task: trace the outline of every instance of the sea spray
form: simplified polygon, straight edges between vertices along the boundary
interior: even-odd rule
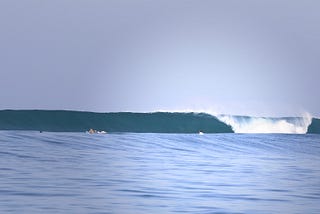
[[[278,118],[256,117],[241,116],[223,115],[217,115],[217,118],[221,121],[231,126],[234,132],[239,133],[277,133],[300,134],[304,134],[308,132],[308,128],[312,121],[312,116],[308,113],[304,113],[302,117],[290,117]]]

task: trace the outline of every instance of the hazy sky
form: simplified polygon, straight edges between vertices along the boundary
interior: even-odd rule
[[[273,116],[296,115],[306,110],[315,116],[320,116],[319,82],[320,76],[320,1],[282,1],[274,0],[258,1],[198,0],[190,1],[170,0],[166,1],[114,0],[56,0],[52,1],[40,0],[0,0],[0,109],[67,109],[105,112],[116,111],[197,110],[208,110],[222,113]]]

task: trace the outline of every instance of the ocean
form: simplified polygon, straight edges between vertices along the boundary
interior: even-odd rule
[[[59,110],[0,110],[0,130],[28,130],[39,131],[62,132],[84,132],[92,129],[114,133],[119,132],[150,133],[198,133],[199,131],[207,133],[286,133],[296,134],[315,133],[320,134],[320,118],[313,118],[307,113],[299,117],[281,117],[277,118],[267,117],[255,117],[227,115],[212,115],[208,113],[198,112],[155,112],[147,113],[125,112],[116,112],[102,113]]]
[[[161,133],[125,133],[91,134],[80,132],[0,131],[0,213],[149,213],[320,213],[320,134],[252,134],[220,133],[199,135],[194,133],[165,134]]]

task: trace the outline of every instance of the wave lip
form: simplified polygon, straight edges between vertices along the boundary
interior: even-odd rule
[[[280,118],[256,117],[242,116],[222,115],[218,115],[217,118],[221,121],[231,126],[235,133],[276,133],[299,134],[304,134],[308,132],[308,128],[312,121],[312,118],[310,114],[306,113],[301,117],[284,117]]]

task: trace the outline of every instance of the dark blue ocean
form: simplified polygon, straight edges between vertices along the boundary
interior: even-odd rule
[[[38,132],[30,131],[0,131],[0,213],[320,213],[320,135],[252,134],[140,134],[127,133],[123,134],[102,134]]]

